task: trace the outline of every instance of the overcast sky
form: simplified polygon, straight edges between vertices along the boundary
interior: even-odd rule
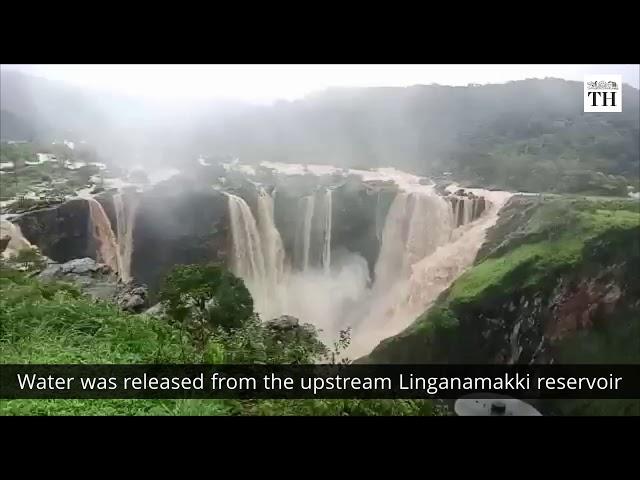
[[[585,74],[622,74],[623,82],[639,88],[640,78],[639,65],[400,65],[117,65],[58,65],[1,65],[1,69],[11,69],[75,85],[165,100],[196,99],[217,99],[238,100],[260,103],[269,103],[279,99],[292,100],[329,87],[408,86],[419,84],[464,85],[471,83],[500,83],[512,80],[551,77],[582,81]]]

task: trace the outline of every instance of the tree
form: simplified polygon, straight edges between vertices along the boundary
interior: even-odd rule
[[[179,322],[183,322],[190,317],[206,321],[212,325],[228,329],[238,328],[253,315],[253,300],[243,281],[222,267],[215,265],[181,265],[173,268],[165,278],[160,294],[160,299],[169,315]]]

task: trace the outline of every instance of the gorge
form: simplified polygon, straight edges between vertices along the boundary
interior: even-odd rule
[[[316,165],[277,164],[265,162],[255,167],[234,162],[214,165],[199,164],[198,168],[153,185],[134,185],[119,181],[102,193],[92,194],[86,188],[75,198],[52,208],[23,213],[13,220],[28,239],[54,261],[62,262],[86,256],[108,265],[122,281],[148,284],[156,292],[163,275],[173,264],[221,262],[244,280],[254,299],[256,312],[265,320],[288,314],[319,327],[326,341],[336,338],[341,330],[351,328],[352,342],[348,355],[355,357],[367,354],[380,340],[403,330],[473,261],[488,228],[495,222],[499,210],[510,197],[509,193],[476,189],[438,188],[432,181],[393,169],[358,170]]]

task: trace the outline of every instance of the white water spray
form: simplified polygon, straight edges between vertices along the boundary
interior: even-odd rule
[[[301,199],[300,208],[301,215],[296,238],[296,247],[299,269],[303,271],[307,271],[309,267],[309,258],[311,246],[311,235],[312,225],[315,207],[315,195],[312,194]]]
[[[323,197],[323,214],[324,216],[322,224],[323,236],[322,263],[323,270],[326,275],[329,275],[331,264],[331,241],[332,219],[332,193],[331,189],[327,188]]]

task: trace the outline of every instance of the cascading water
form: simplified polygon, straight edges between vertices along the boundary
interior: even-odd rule
[[[250,282],[262,282],[265,278],[265,263],[262,245],[256,222],[247,203],[241,198],[235,195],[227,193],[232,236],[233,240],[232,244],[233,248],[232,263],[232,267],[235,273]]]
[[[89,215],[91,233],[97,244],[97,261],[106,264],[115,272],[121,273],[119,249],[109,219],[100,203],[92,197],[85,198],[88,201],[90,217]]]
[[[113,197],[117,228],[117,243],[120,269],[119,274],[121,279],[125,282],[131,281],[131,262],[133,251],[133,232],[138,204],[137,196],[130,196],[125,203],[122,193],[116,193]]]
[[[427,188],[414,192],[399,192],[394,199],[388,212],[382,234],[381,249],[375,269],[376,287],[383,289],[387,289],[400,278],[406,277],[412,264],[431,253],[440,245],[448,241],[453,227],[450,204]]]
[[[323,215],[324,217],[322,223],[323,237],[322,260],[322,265],[324,273],[328,275],[330,273],[331,261],[331,241],[332,219],[332,189],[327,188],[323,197]]]
[[[315,207],[315,195],[312,194],[301,199],[300,208],[301,214],[296,239],[297,264],[299,269],[303,271],[307,271],[309,267],[309,258],[311,246],[311,232],[313,224],[313,219]]]
[[[349,353],[353,358],[366,354],[381,340],[399,333],[428,308],[437,297],[461,274],[472,264],[484,240],[487,229],[497,221],[499,211],[512,194],[505,192],[483,192],[489,198],[484,216],[473,222],[471,213],[463,216],[464,224],[456,228],[456,205],[440,199],[419,202],[420,214],[415,208],[407,215],[407,194],[399,193],[387,215],[380,255],[376,267],[376,281],[373,287],[373,295],[366,309],[358,313],[364,321],[355,322],[354,338]],[[402,237],[407,223],[417,222],[417,226],[409,226],[421,246],[418,250]],[[441,224],[435,224],[425,219],[447,219]],[[473,199],[467,199],[467,205],[470,212]],[[462,202],[458,202],[459,207],[464,209]],[[427,224],[434,228],[425,229]]]
[[[438,295],[471,265],[483,241],[487,229],[495,223],[499,211],[511,194],[466,188],[464,194],[438,195],[433,184],[427,185],[411,175],[390,171],[365,172],[372,180],[393,181],[399,188],[385,216],[380,193],[376,199],[375,216],[375,236],[381,243],[374,271],[374,283],[370,286],[367,262],[360,254],[349,252],[332,257],[332,217],[333,199],[331,188],[300,199],[293,249],[293,271],[284,271],[285,255],[282,239],[274,223],[273,200],[264,189],[259,188],[255,220],[249,207],[240,197],[228,193],[233,243],[232,270],[244,279],[254,298],[256,310],[264,320],[283,314],[293,315],[322,329],[325,340],[333,341],[339,330],[352,326],[352,343],[348,354],[351,359],[367,353],[381,340],[400,332],[428,308]]]
[[[257,207],[257,223],[262,246],[265,265],[266,281],[269,286],[276,286],[283,281],[285,253],[283,243],[280,234],[275,225],[274,216],[274,199],[261,187],[258,192]]]
[[[393,283],[394,279],[398,278],[401,274],[404,263],[404,255],[406,240],[406,223],[408,204],[408,194],[402,192],[397,194],[389,209],[384,226],[382,230],[380,252],[375,268],[375,285],[383,288]]]
[[[240,197],[226,192],[228,199],[228,205],[231,228],[232,242],[232,255],[231,268],[233,272],[244,280],[253,297],[256,310],[260,313],[270,310],[269,297],[269,284],[267,280],[267,271],[266,267],[264,249],[257,223],[247,203]]]
[[[383,203],[381,197],[382,193],[378,190],[376,197],[375,223],[376,238],[381,242],[385,219],[384,215],[384,211],[382,207]]]
[[[472,200],[467,198],[463,200],[464,208],[464,212],[463,225],[465,225],[471,222],[473,218],[473,207],[475,202]]]

